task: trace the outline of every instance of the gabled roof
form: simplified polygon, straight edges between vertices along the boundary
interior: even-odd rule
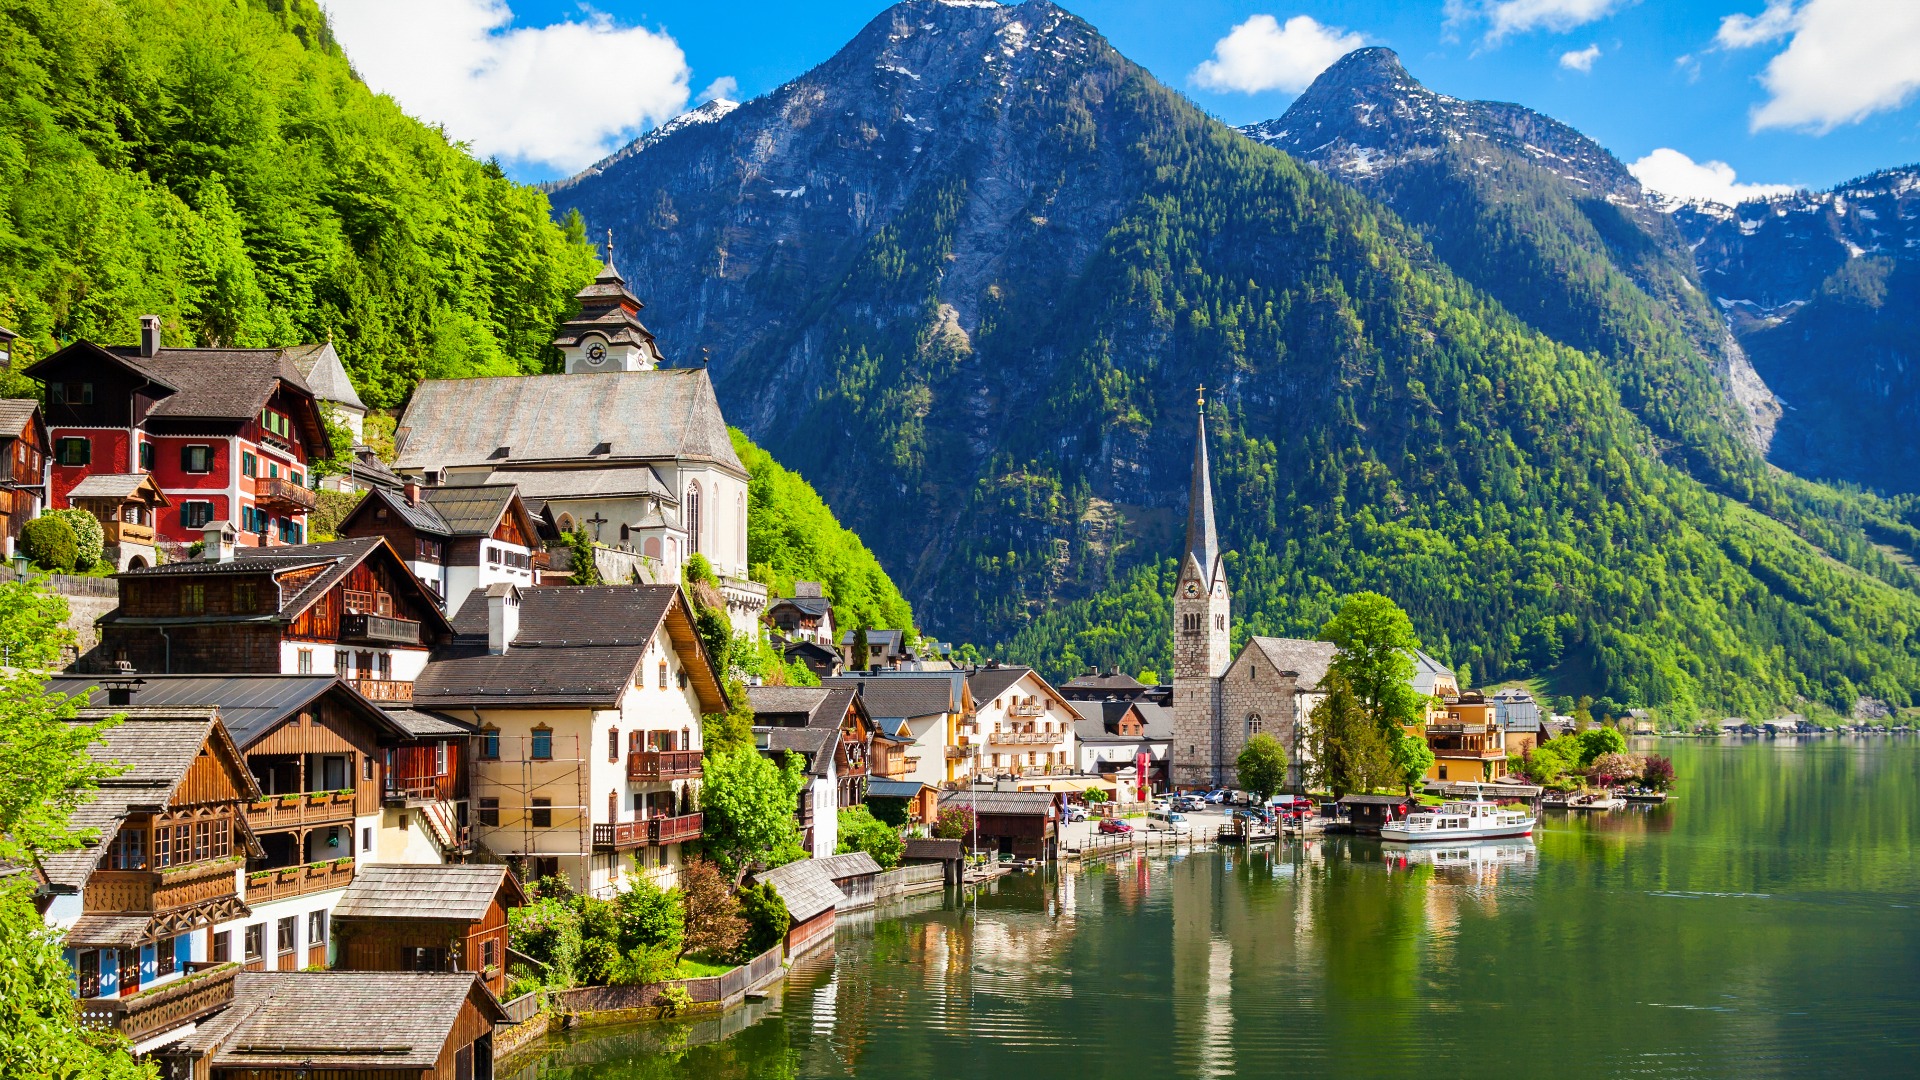
[[[821,778],[827,775],[845,718],[850,709],[865,709],[851,688],[755,686],[747,688],[749,702],[755,714],[754,732],[767,736],[766,750],[799,752],[808,758],[810,775]],[[773,717],[805,716],[803,726],[771,723]]]
[[[326,343],[291,346],[285,350],[288,359],[317,398],[364,411],[366,406],[357,393],[345,368],[330,341]]]
[[[503,904],[510,907],[524,904],[525,898],[519,884],[505,865],[493,864],[439,865],[361,865],[355,868],[353,879],[333,910],[333,917],[393,919],[446,919],[472,922],[484,917],[495,898],[504,892]]]
[[[818,858],[813,860],[836,882],[857,876],[878,874],[883,870],[868,852],[862,851],[853,852]]]
[[[487,486],[515,485],[531,506],[544,508],[551,501],[561,499],[628,498],[644,497],[677,507],[679,500],[650,464],[624,465],[494,469],[487,477]]]
[[[820,617],[829,614],[832,609],[831,601],[823,597],[784,597],[771,601],[768,608],[769,612],[778,607],[791,607],[809,616]]]
[[[73,889],[82,888],[123,820],[137,809],[164,807],[205,746],[228,761],[243,799],[257,798],[259,790],[221,721],[218,709],[210,706],[147,707],[80,708],[71,723],[95,723],[117,716],[125,718],[87,750],[94,761],[117,762],[126,767],[121,774],[101,780],[89,800],[77,806],[67,821],[73,830],[95,830],[95,842],[75,850],[42,854],[37,858],[48,884]]]
[[[924,791],[931,789],[931,785],[918,781],[869,778],[868,785],[868,798],[916,798]],[[914,841],[908,840],[910,846]]]
[[[1076,704],[1068,700],[1029,666],[1010,666],[972,668],[967,674],[971,696],[976,703],[991,701],[1029,675],[1042,694],[1052,699],[1076,719],[1082,716]]]
[[[171,503],[148,473],[90,473],[68,493],[69,500],[88,499],[105,499],[128,501],[138,497],[152,505],[165,506]]]
[[[1317,688],[1324,679],[1337,649],[1332,643],[1305,639],[1266,637],[1249,638],[1248,648],[1257,648],[1278,671],[1291,671],[1298,674],[1297,684],[1303,688]]]
[[[845,896],[819,860],[802,859],[757,875],[758,880],[772,885],[788,909],[789,915],[795,923],[803,922],[838,906]]]
[[[131,689],[131,704],[144,708],[215,707],[236,745],[243,750],[321,697],[331,695],[332,699],[383,733],[402,737],[408,733],[382,710],[333,675],[234,674],[230,675],[141,675]],[[56,676],[47,683],[49,690],[71,695],[109,681],[124,682],[110,677],[82,676]]]
[[[1141,701],[1137,703],[1143,725],[1143,733],[1147,739],[1158,741],[1167,741],[1173,739],[1174,729],[1174,711],[1170,706]]]
[[[424,381],[416,390],[399,426],[398,469],[408,470],[548,461],[597,461],[610,465],[681,458],[710,461],[745,477],[705,368],[662,370]],[[595,449],[607,443],[607,451],[596,460]],[[495,456],[500,447],[508,448],[507,458]]]
[[[1075,677],[1062,684],[1062,689],[1092,689],[1124,691],[1134,691],[1148,689],[1145,684],[1126,674],[1111,671],[1105,674],[1093,673],[1083,674]]]
[[[1456,676],[1453,671],[1423,651],[1416,649],[1410,651],[1415,671],[1411,684],[1417,692],[1428,695],[1438,694],[1437,685],[1442,678],[1449,682],[1456,682]]]
[[[655,634],[664,626],[699,695],[703,711],[716,712],[726,709],[725,691],[694,626],[691,607],[677,584],[544,587],[519,591],[518,632],[503,655],[487,654],[489,607],[485,590],[475,589],[463,603],[454,622],[456,642],[437,652],[414,683],[414,705],[432,708],[522,705],[612,707],[618,703]]]
[[[908,838],[905,843],[902,860],[929,860],[958,861],[965,857],[964,843],[958,839],[918,838]]]
[[[234,976],[232,1004],[183,1041],[187,1048],[209,1054],[213,1067],[225,1069],[380,1070],[422,1070],[436,1068],[463,1008],[470,1002],[492,1024],[505,1024],[507,1017],[476,973],[348,972],[344,971],[242,972]]]
[[[0,398],[0,441],[18,437],[30,422],[34,421],[39,412],[40,404],[37,399],[27,398]]]
[[[529,537],[535,536],[535,528],[517,489],[512,484],[482,484],[434,487],[422,491],[422,500],[436,510],[454,536],[488,536],[497,528],[502,517],[511,513],[517,515],[519,528]]]
[[[154,356],[142,356],[137,346],[100,346],[83,339],[68,345],[25,370],[28,376],[45,381],[66,364],[115,364],[148,383],[158,398],[147,413],[149,419],[248,421],[257,416],[278,388],[306,407],[292,410],[304,441],[314,447],[326,443],[314,394],[290,358],[292,350],[285,348],[235,349],[162,348]]]
[[[417,532],[438,537],[449,537],[453,534],[450,525],[434,506],[423,497],[419,502],[409,503],[401,490],[382,487],[375,487],[370,489],[342,522],[338,530],[341,535],[352,536],[355,530],[364,527],[363,520],[370,521],[381,508],[398,516],[403,523]]]
[[[905,631],[897,629],[870,629],[866,631],[869,647],[882,646],[885,653],[900,653]],[[848,630],[841,635],[840,645],[851,647],[856,641],[857,630]]]
[[[1016,816],[1045,816],[1056,801],[1055,793],[1041,791],[1005,791],[978,789],[962,789],[943,792],[940,799],[942,809],[955,806],[974,809],[981,815]]]
[[[875,717],[904,718],[964,712],[966,697],[965,672],[948,673],[902,673],[882,675],[843,675],[822,679],[822,686],[857,690],[870,714]]]

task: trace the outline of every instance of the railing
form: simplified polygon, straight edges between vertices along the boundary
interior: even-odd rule
[[[689,841],[700,837],[704,815],[695,813],[593,826],[592,843],[595,848],[619,850],[644,846],[658,846]]]
[[[385,644],[414,645],[420,643],[420,625],[418,621],[382,615],[363,613],[348,613],[342,618],[341,638],[347,640]]]
[[[313,511],[317,506],[317,495],[309,489],[293,484],[288,480],[280,478],[270,478],[256,481],[255,490],[255,504],[265,509],[298,512]]]
[[[87,912],[162,912],[236,895],[235,874],[242,860],[234,856],[223,859],[190,864],[161,871],[99,870],[90,875],[83,896],[83,910]]]
[[[371,701],[390,703],[410,703],[413,699],[414,682],[407,680],[352,679],[346,680],[351,687]]]
[[[532,991],[500,1004],[508,1022],[512,1024],[524,1023],[540,1013],[540,991]]]
[[[950,760],[958,760],[970,758],[972,754],[972,748],[967,746],[951,745],[945,747],[945,757]]]
[[[234,978],[240,965],[230,963],[189,975],[178,981],[162,985],[126,998],[83,999],[79,1003],[79,1018],[83,1025],[118,1031],[136,1043],[152,1036],[189,1023],[223,1008],[231,1002]]]
[[[247,877],[246,900],[251,905],[316,892],[345,887],[351,883],[354,867],[349,857],[329,861],[297,865],[270,870],[250,872]]]
[[[441,785],[452,778],[444,776],[431,775],[418,777],[387,776],[383,791],[383,801],[390,805],[401,805],[411,802],[430,802],[442,799]]]
[[[1045,706],[1041,704],[1016,704],[1009,707],[1007,711],[1008,715],[1016,717],[1040,717],[1045,715]]]
[[[270,796],[246,805],[247,820],[255,830],[270,829],[293,825],[335,823],[349,821],[355,816],[355,793],[351,791],[338,792],[315,792],[303,794]]]
[[[699,778],[702,774],[703,751],[638,751],[629,753],[627,760],[627,778],[635,782],[663,782],[675,780]]]
[[[152,544],[155,536],[153,528],[149,525],[141,523],[110,521],[102,524],[103,542],[109,544],[128,542],[143,544]]]

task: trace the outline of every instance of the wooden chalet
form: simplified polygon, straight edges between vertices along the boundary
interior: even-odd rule
[[[451,639],[452,629],[436,602],[384,539],[371,537],[257,551],[234,558],[229,549],[209,550],[211,557],[119,573],[120,607],[99,620],[101,643],[85,662],[90,670],[207,674],[253,673],[336,674],[369,699],[384,704],[410,702],[414,679],[426,663],[431,648]]]
[[[806,641],[831,649],[836,639],[833,607],[820,582],[796,582],[794,596],[776,599],[769,603],[765,618],[791,642]]]
[[[233,1006],[164,1054],[168,1076],[177,1080],[494,1080],[493,1031],[508,1018],[477,976],[465,973],[325,972],[243,972],[232,980]]]
[[[155,524],[162,509],[169,505],[169,500],[149,474],[95,472],[84,479],[66,493],[70,505],[88,512],[101,523],[107,558],[119,569],[147,567],[157,563]]]
[[[791,922],[785,942],[789,958],[833,941],[837,909],[845,902],[845,895],[821,860],[808,858],[792,862],[756,875],[757,882],[769,883],[787,908]]]
[[[115,701],[107,707],[79,709],[74,724],[125,717],[88,750],[96,760],[123,764],[124,772],[105,779],[69,819],[74,828],[90,830],[96,839],[77,850],[42,854],[36,859],[52,898],[45,914],[49,923],[63,932],[82,1023],[117,1030],[142,1051],[165,1043],[171,1034],[226,1005],[237,966],[217,951],[213,930],[222,922],[249,914],[239,888],[244,861],[261,853],[246,822],[245,808],[259,793],[215,707],[148,708]]]
[[[749,702],[754,712],[754,735],[761,752],[777,761],[789,753],[799,754],[805,762],[809,782],[799,795],[796,816],[805,846],[815,858],[831,856],[837,851],[837,811],[865,803],[868,777],[868,758],[874,727],[861,696],[851,687],[783,687],[761,686],[748,688]]]
[[[947,791],[940,798],[941,811],[955,807],[972,810],[976,816],[976,831],[963,840],[976,850],[1019,858],[1031,858],[1051,861],[1057,858],[1058,797],[1051,792],[1007,791],[979,789]]]
[[[527,902],[518,881],[506,866],[496,864],[467,865],[364,865],[332,913],[339,969],[360,971],[475,972],[496,997],[505,997],[509,910]]]
[[[36,517],[47,504],[47,478],[50,444],[47,427],[38,401],[31,399],[0,399],[0,534],[10,556],[26,522]]]
[[[479,484],[425,488],[410,482],[396,488],[371,488],[337,530],[339,537],[381,536],[400,554],[415,576],[427,586],[451,617],[474,591],[502,581],[523,588],[533,586],[533,560],[540,543],[537,527],[513,484]]]

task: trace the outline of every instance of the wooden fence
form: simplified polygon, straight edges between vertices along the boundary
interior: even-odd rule
[[[923,863],[900,867],[877,875],[875,879],[875,902],[883,902],[896,897],[939,888],[944,885],[944,867],[938,863]]]
[[[540,991],[534,991],[500,1004],[510,1024],[523,1023],[539,1014],[541,1008]]]
[[[782,969],[783,947],[777,945],[748,962],[717,976],[638,985],[581,987],[553,993],[549,999],[556,1009],[565,1013],[617,1012],[655,1008],[664,990],[673,986],[684,987],[689,1001],[696,1005],[727,1006],[743,998],[748,991],[768,980]]]
[[[49,591],[64,595],[79,596],[91,596],[118,599],[118,581],[109,578],[30,571],[25,576],[26,580],[38,582]],[[0,581],[14,581],[23,578],[10,567],[0,564]]]

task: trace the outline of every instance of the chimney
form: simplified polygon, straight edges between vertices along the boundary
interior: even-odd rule
[[[142,357],[154,357],[161,348],[161,318],[157,315],[143,315],[139,317],[140,323],[140,337],[139,350]]]
[[[502,655],[508,652],[512,642],[517,637],[520,599],[519,591],[512,583],[498,582],[487,587],[486,595],[488,622],[488,655]]]
[[[235,545],[237,537],[230,523],[223,521],[212,521],[203,528],[203,548],[201,559],[207,562],[223,563],[232,561],[235,556]]]
[[[104,679],[101,684],[107,693],[107,704],[111,707],[128,707],[132,705],[132,696],[137,687],[144,684],[144,680],[136,678]]]
[[[418,505],[421,489],[417,482],[410,480],[404,484],[402,489],[406,502],[411,506]]]

